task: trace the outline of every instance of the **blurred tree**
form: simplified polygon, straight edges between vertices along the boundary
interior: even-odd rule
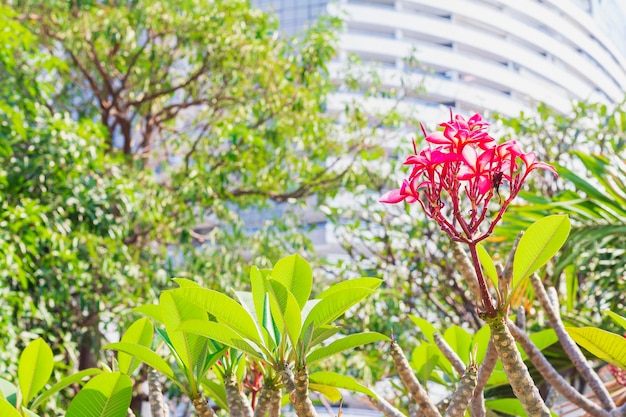
[[[5,76],[0,102],[3,115],[0,196],[3,209],[0,225],[3,269],[6,280],[1,289],[15,310],[2,317],[15,336],[30,338],[30,332],[45,334],[72,361],[72,351],[62,347],[77,345],[80,367],[93,366],[99,355],[99,342],[114,314],[154,296],[153,291],[175,275],[204,281],[209,286],[224,289],[239,285],[246,259],[260,257],[256,265],[263,266],[287,252],[306,251],[311,246],[296,218],[297,211],[314,195],[320,199],[337,193],[346,183],[354,161],[367,146],[356,140],[338,137],[332,119],[323,112],[330,87],[325,65],[334,53],[336,19],[323,20],[296,39],[278,37],[274,20],[242,0],[82,1],[21,1],[1,8],[3,21],[15,31],[4,31],[1,71]],[[244,212],[258,217],[252,226],[241,218]]]

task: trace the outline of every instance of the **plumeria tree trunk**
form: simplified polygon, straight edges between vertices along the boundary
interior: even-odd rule
[[[317,417],[317,413],[310,398],[308,393],[309,387],[309,378],[306,366],[301,367],[297,367],[294,372],[295,391],[294,400],[294,407],[298,417]]]
[[[197,397],[192,399],[192,404],[196,413],[197,413],[198,417],[215,417],[215,413],[209,405],[207,399],[201,393]]]
[[[246,396],[241,392],[237,378],[237,376],[233,373],[224,375],[224,382],[228,404],[230,411],[230,415],[233,417],[253,417],[253,411],[249,402],[248,401]]]
[[[495,348],[497,352],[514,393],[526,411],[529,417],[550,417],[551,413],[545,404],[526,366],[523,361],[520,353],[516,346],[515,341],[506,324],[506,319],[503,315],[495,318],[486,319],[491,330]]]

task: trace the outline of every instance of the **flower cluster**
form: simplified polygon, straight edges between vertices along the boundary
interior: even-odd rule
[[[485,131],[489,125],[477,113],[468,120],[451,112],[451,120],[440,125],[444,129],[429,134],[422,128],[429,147],[418,152],[414,141],[414,154],[408,156],[404,164],[413,166],[410,176],[402,182],[401,188],[389,191],[379,200],[384,203],[396,203],[404,201],[411,203],[419,202],[428,216],[436,221],[455,241],[478,242],[489,236],[511,202],[518,194],[529,173],[536,169],[546,169],[556,174],[555,168],[545,163],[536,161],[534,152],[524,153],[515,140],[499,144]],[[489,226],[481,228],[481,224],[489,217]],[[490,204],[496,195],[497,205]]]

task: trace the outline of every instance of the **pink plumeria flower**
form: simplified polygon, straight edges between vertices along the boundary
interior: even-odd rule
[[[428,216],[434,219],[454,240],[474,243],[484,239],[490,234],[508,206],[517,195],[529,173],[536,169],[544,169],[556,174],[554,167],[537,160],[534,152],[524,153],[515,140],[499,144],[485,131],[489,125],[477,113],[467,120],[451,112],[450,121],[439,124],[444,129],[428,134],[422,126],[427,144],[435,146],[418,151],[414,141],[414,153],[407,157],[404,164],[413,166],[411,173],[403,182],[400,189],[392,190],[381,197],[380,202],[392,204],[405,201],[410,204],[418,202]],[[507,184],[508,194],[504,199],[500,194],[500,185]],[[499,209],[492,207],[494,194],[498,196]],[[486,219],[488,225],[481,228]]]

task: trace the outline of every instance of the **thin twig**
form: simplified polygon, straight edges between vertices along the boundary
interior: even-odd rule
[[[540,351],[533,343],[525,332],[520,329],[512,322],[508,320],[507,325],[516,341],[520,344],[530,360],[545,380],[567,399],[595,417],[608,417],[609,413],[598,406],[580,393],[569,384],[554,368]]]
[[[604,384],[600,379],[598,375],[588,363],[582,352],[566,331],[560,316],[559,310],[558,297],[555,292],[553,297],[549,296],[539,276],[535,272],[530,279],[536,294],[547,314],[549,321],[557,336],[563,348],[575,367],[587,382],[605,409],[612,410],[616,407],[614,402]]]
[[[453,367],[460,376],[464,374],[466,369],[465,365],[456,352],[455,353],[452,349],[444,339],[439,333],[434,333],[434,341],[436,345],[444,356],[449,360]]]

